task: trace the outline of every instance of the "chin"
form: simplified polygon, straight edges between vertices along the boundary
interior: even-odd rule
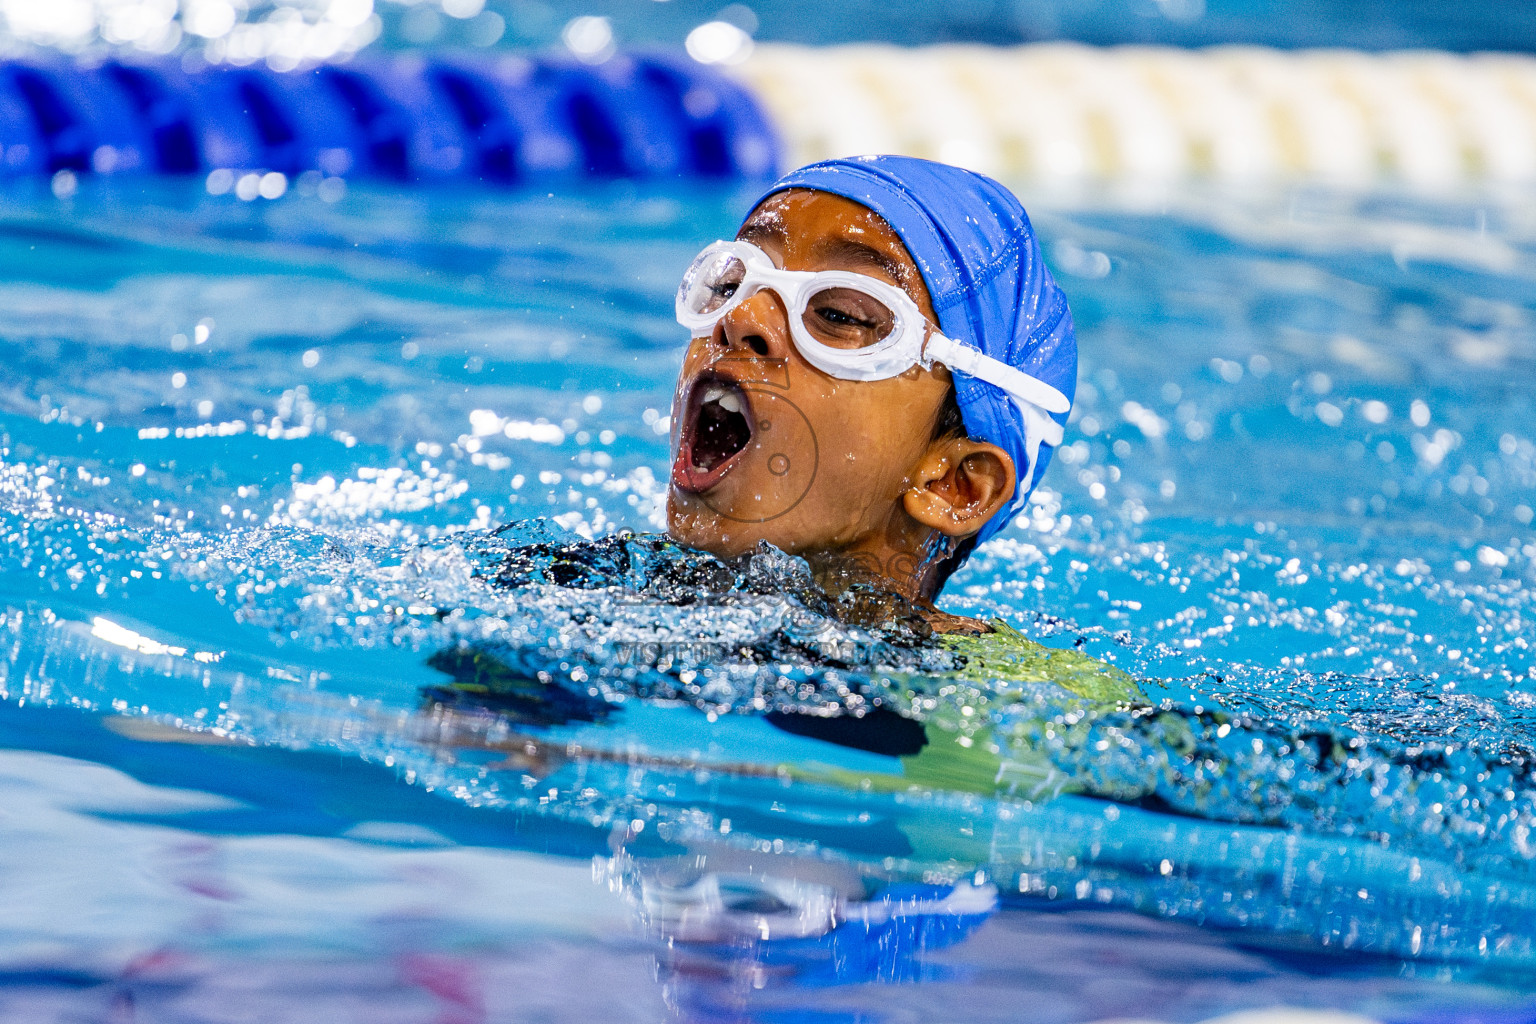
[[[697,496],[673,490],[668,497],[667,534],[675,541],[725,559],[734,558],[752,551],[764,540],[791,555],[819,546],[806,528],[802,519],[786,517],[767,522],[745,522],[716,512]]]
[[[711,510],[694,495],[679,492],[675,488],[668,494],[667,515],[667,533],[670,538],[683,545],[707,552],[721,558],[732,558],[755,545],[756,538],[745,538],[741,524],[732,523]]]

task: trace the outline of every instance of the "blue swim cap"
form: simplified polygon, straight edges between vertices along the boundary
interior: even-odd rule
[[[1021,204],[1003,185],[978,173],[922,159],[898,156],[868,156],[819,162],[791,172],[774,183],[753,206],[774,193],[793,188],[815,189],[852,199],[879,214],[899,235],[923,276],[943,334],[1052,385],[1070,399],[1075,395],[1077,352],[1071,316],[1065,298],[1044,263],[1035,234]],[[1027,432],[1025,414],[1001,389],[956,371],[954,379],[958,403],[968,436],[1002,447],[1014,461],[1018,483],[1012,504],[994,516],[978,534],[978,544],[998,534],[1022,509],[1049,462],[1053,448]],[[1052,417],[1064,425],[1067,413]]]

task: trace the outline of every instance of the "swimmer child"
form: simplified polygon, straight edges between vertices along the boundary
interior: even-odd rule
[[[668,533],[677,541],[724,558],[740,556],[764,541],[807,560],[829,591],[841,580],[872,579],[919,608],[939,632],[986,631],[987,625],[934,611],[932,601],[977,544],[997,534],[1021,511],[1061,437],[1076,386],[1076,346],[1068,304],[1045,266],[1030,222],[1018,200],[999,183],[971,171],[915,158],[884,156],[829,161],[801,168],[772,184],[731,240],[706,246],[685,273],[677,295],[677,319],[694,333],[673,398]]]
[[[1076,384],[1076,342],[1066,300],[1044,265],[1034,232],[1017,198],[995,181],[970,171],[914,158],[886,156],[828,161],[798,169],[773,184],[748,215],[733,240],[707,244],[685,271],[676,296],[677,319],[692,332],[673,400],[668,525],[671,541],[729,562],[756,553],[763,542],[804,559],[841,617],[909,640],[940,632],[938,647],[958,656],[945,680],[992,694],[994,682],[1052,682],[1086,700],[1114,703],[1136,698],[1137,688],[1127,675],[1077,651],[1045,648],[996,620],[991,624],[938,612],[932,601],[976,545],[998,534],[1021,511],[1062,436]],[[915,720],[885,707],[875,686],[859,715],[813,714],[781,709],[765,715],[771,725],[794,734],[902,758],[901,776],[868,783],[901,787],[914,783],[986,793],[1021,784],[1032,794],[1065,785],[1042,756],[1011,754],[1007,775],[997,741],[975,742],[973,723]],[[493,655],[462,647],[439,654],[431,663],[458,681],[430,693],[435,724],[454,747],[478,743],[479,719],[449,714],[464,693],[499,695],[500,707],[537,707],[544,721],[554,689],[529,682]],[[572,547],[540,553],[537,546],[510,554],[497,579],[512,587],[546,577],[570,585],[609,585],[608,559]],[[541,775],[568,755],[519,734],[510,762]],[[736,773],[783,775],[783,765],[737,765]],[[559,576],[543,576],[541,557],[560,565]],[[778,639],[767,637],[760,655],[771,659]]]

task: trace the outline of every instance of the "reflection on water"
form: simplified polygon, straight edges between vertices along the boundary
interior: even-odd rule
[[[1513,1007],[1532,965],[1531,594],[1530,284],[1521,273],[1531,234],[1518,208],[1344,197],[1222,197],[1173,217],[1034,204],[1083,328],[1084,381],[1069,440],[1029,516],[957,575],[946,608],[1017,625],[984,645],[935,637],[864,590],[827,595],[800,561],[767,548],[734,565],[678,549],[653,536],[676,341],[664,300],[698,240],[730,231],[733,196],[640,196],[618,189],[575,198],[444,195],[430,204],[356,191],[341,203],[222,204],[166,194],[123,209],[109,193],[16,206],[0,230],[0,357],[14,372],[0,384],[0,678],[7,800],[36,810],[9,819],[2,869],[25,909],[0,942],[13,1007],[71,990],[207,1008],[228,997],[215,968],[242,950],[312,959],[314,984],[371,998],[402,985],[453,1018],[794,1019],[950,1019],[960,997],[975,1021],[1152,1015],[1193,1022],[1226,1009],[1298,1000],[1400,1019],[1434,1005]],[[565,980],[546,1000],[532,966]]]
[[[683,849],[466,806],[399,785],[383,766],[279,747],[131,739],[78,712],[7,708],[0,713],[0,772],[11,809],[0,865],[12,895],[3,929],[9,963],[0,996],[12,1019],[54,1019],[60,1008],[106,1020],[128,1003],[147,1019],[227,1020],[232,1006],[269,1018],[506,1020],[527,1012],[556,1020],[717,1021],[950,1019],[959,1004],[977,1021],[1094,1020],[1157,1011],[1160,1019],[1196,1021],[1238,1006],[1351,1006],[1390,1020],[1432,1020],[1481,1010],[1488,1020],[1521,1019],[1522,997],[1465,980],[1448,988],[1433,968],[1405,978],[1396,962],[1332,958],[1249,931],[1245,940],[1183,922],[1130,914],[1087,901],[1005,900],[997,910],[985,883],[890,885],[871,880],[832,857],[790,855],[714,841]],[[67,872],[72,900],[98,909],[133,908],[133,913],[60,916],[57,879]]]
[[[866,892],[859,879],[834,862],[763,855],[729,847],[641,865],[626,856],[610,867],[610,877],[629,896],[646,931],[664,944],[658,959],[666,999],[689,1015],[718,1019],[750,1015],[753,991],[919,982],[934,971],[926,959],[965,940],[998,909],[994,887],[963,882],[945,886],[910,884]]]

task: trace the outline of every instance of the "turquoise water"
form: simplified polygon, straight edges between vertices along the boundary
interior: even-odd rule
[[[759,39],[820,45],[880,41],[912,46],[949,42],[980,42],[994,45],[1066,39],[1095,45],[1156,44],[1185,46],[1256,45],[1287,47],[1344,47],[1369,50],[1430,48],[1467,52],[1493,50],[1530,52],[1536,42],[1536,20],[1526,6],[1478,2],[1451,7],[1428,0],[1383,4],[1365,0],[1329,0],[1308,5],[1302,17],[1290,5],[1270,0],[1108,0],[1092,4],[1062,0],[997,3],[990,0],[956,0],[943,4],[915,2],[764,0],[721,8],[684,2],[643,8],[616,0],[590,0],[581,12],[609,17],[621,45],[679,45],[689,31],[710,18],[723,18],[753,32]],[[570,10],[538,0],[499,4],[492,0],[487,9],[497,18],[461,21],[418,6],[380,8],[386,45],[543,46],[557,44]]]
[[[1073,426],[1028,516],[953,580],[946,608],[1007,619],[1052,646],[1078,646],[1146,680],[1147,710],[1090,709],[1053,686],[944,691],[940,663],[819,668],[784,653],[786,636],[871,644],[880,638],[823,620],[794,595],[794,563],[764,555],[753,586],[680,604],[638,577],[612,589],[492,585],[508,547],[656,529],[679,335],[669,313],[674,278],[700,244],[730,232],[749,195],[611,188],[570,195],[366,192],[248,204],[176,187],[87,186],[67,202],[13,185],[0,212],[0,885],[0,1001],[9,1019],[943,1021],[1080,1021],[1132,1016],[1181,1021],[1278,1004],[1349,1009],[1389,1021],[1534,1019],[1532,739],[1533,439],[1532,221],[1513,200],[1289,192],[1122,197],[1025,194],[1079,322],[1084,364]],[[1004,768],[1044,755],[1081,793],[1019,783],[996,797],[942,791],[878,792],[745,770],[767,762],[886,772],[895,760],[777,731],[762,712],[840,706],[874,687],[916,715],[1005,735]],[[433,713],[421,695],[450,681],[428,658],[463,640],[560,685],[564,703],[502,715]]]

